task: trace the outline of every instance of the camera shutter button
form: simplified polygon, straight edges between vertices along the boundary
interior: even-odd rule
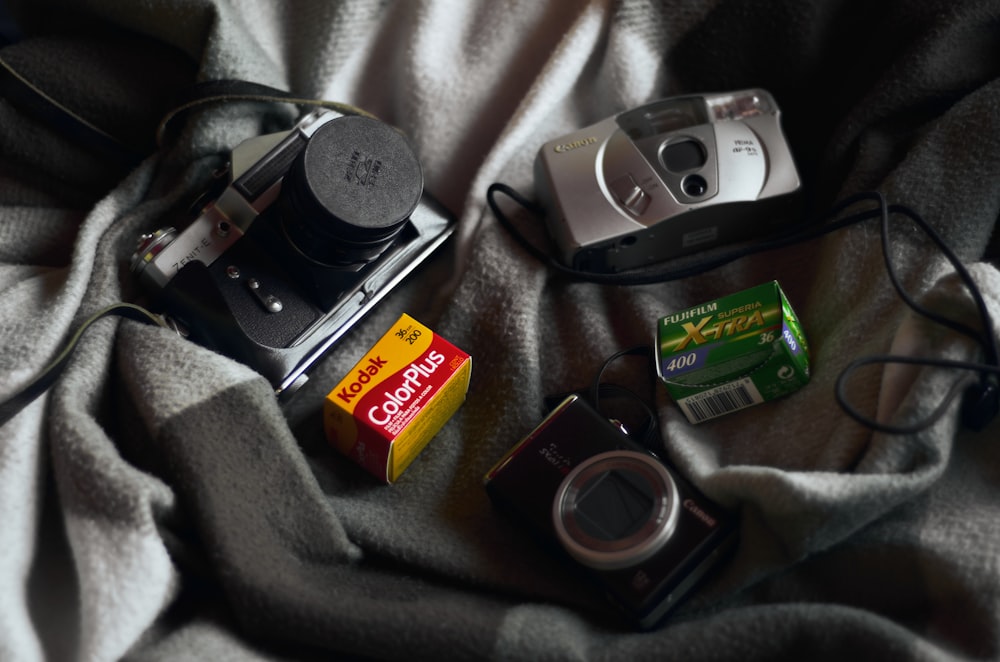
[[[626,174],[613,180],[609,184],[609,188],[612,194],[621,205],[631,214],[638,216],[645,212],[650,203],[650,196],[640,187],[631,174]]]

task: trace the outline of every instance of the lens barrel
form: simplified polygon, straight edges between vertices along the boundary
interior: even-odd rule
[[[552,518],[557,539],[573,558],[584,565],[598,570],[613,570],[636,566],[652,557],[670,540],[678,521],[680,499],[676,484],[663,464],[648,454],[624,450],[616,450],[595,455],[581,462],[568,473],[559,488],[553,503]]]
[[[291,244],[310,259],[323,265],[341,267],[367,263],[380,255],[396,237],[420,201],[423,189],[422,170],[413,149],[403,135],[383,122],[363,116],[346,116],[331,121],[318,128],[285,176],[277,206],[281,224]]]

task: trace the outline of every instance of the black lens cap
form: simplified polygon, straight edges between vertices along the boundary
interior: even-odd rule
[[[303,252],[321,261],[327,261],[329,253],[350,253],[354,246],[365,253],[365,248],[391,241],[417,206],[423,191],[422,170],[413,149],[402,134],[385,123],[364,116],[346,116],[329,121],[316,130],[286,176],[282,190],[284,223],[292,239]]]

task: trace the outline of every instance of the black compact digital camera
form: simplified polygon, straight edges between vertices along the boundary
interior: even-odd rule
[[[486,491],[497,506],[527,524],[538,537],[572,559],[600,586],[634,624],[643,629],[654,627],[685,594],[735,545],[736,525],[733,516],[701,494],[666,464],[651,454],[577,396],[573,394],[560,403],[531,433],[514,446],[484,477]]]
[[[424,192],[422,169],[409,142],[399,131],[374,118],[322,109],[308,114],[292,130],[251,138],[235,148],[219,185],[204,196],[207,201],[193,210],[194,220],[180,233],[171,226],[142,236],[131,261],[131,269],[154,298],[154,305],[182,333],[200,344],[248,364],[269,379],[279,397],[286,397],[307,381],[307,372],[356,322],[451,235],[455,221],[443,206]]]

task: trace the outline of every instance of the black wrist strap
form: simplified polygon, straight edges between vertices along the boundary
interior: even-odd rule
[[[148,155],[128,145],[65,106],[23,76],[0,56],[0,95],[29,115],[39,119],[84,147],[119,165],[132,168]],[[352,105],[326,100],[304,98],[274,87],[242,80],[224,79],[199,82],[180,92],[167,113],[163,116],[155,130],[156,146],[163,147],[168,126],[174,119],[192,109],[214,103],[241,101],[256,101],[328,108],[346,115],[372,115]]]
[[[0,56],[0,95],[29,115],[42,121],[78,144],[124,167],[133,168],[148,155],[131,147],[65,106],[27,79]],[[184,90],[156,127],[156,145],[162,147],[169,123],[189,110],[213,103],[240,101],[256,101],[328,108],[345,115],[372,115],[349,104],[297,97],[286,91],[260,84],[241,80],[215,80],[198,83]],[[0,404],[0,426],[6,423],[52,385],[65,368],[83,333],[95,322],[111,314],[138,321],[166,326],[162,319],[141,307],[126,303],[116,303],[96,313],[79,327],[58,357],[25,387]]]
[[[0,426],[5,424],[50,387],[63,372],[84,332],[102,318],[113,315],[125,318],[166,327],[162,319],[142,307],[126,303],[116,303],[99,311],[85,321],[77,330],[57,357],[31,382],[4,402],[0,403]]]
[[[0,95],[27,114],[42,121],[64,135],[106,159],[127,167],[133,167],[141,161],[144,155],[125,144],[60,103],[19,73],[4,59],[0,57]]]
[[[496,199],[496,194],[503,194],[540,219],[544,217],[545,208],[498,181],[487,188],[487,203],[497,219],[529,253],[555,270],[571,277],[595,283],[617,285],[634,285],[665,282],[698,274],[752,254],[811,240],[853,224],[879,218],[882,250],[888,276],[899,296],[912,311],[974,340],[983,350],[984,361],[954,361],[886,355],[861,358],[853,362],[839,375],[835,390],[835,397],[845,413],[866,427],[891,434],[906,434],[925,429],[944,416],[951,402],[963,394],[962,422],[972,430],[981,430],[1000,414],[1000,347],[994,334],[991,316],[981,293],[966,267],[933,227],[913,210],[904,205],[889,203],[880,191],[868,191],[851,196],[834,206],[826,222],[787,232],[681,268],[672,268],[669,263],[617,273],[599,273],[580,271],[561,264],[547,252],[527,239],[505,214]],[[881,423],[864,414],[849,401],[847,384],[849,377],[858,369],[867,365],[899,363],[948,368],[977,374],[978,379],[968,380],[962,375],[940,405],[923,420],[910,424],[898,425]],[[975,304],[979,318],[980,330],[927,309],[905,290],[897,276],[891,254],[889,232],[890,216],[900,215],[916,225],[950,263]],[[847,213],[850,209],[860,205],[862,210]]]
[[[351,105],[332,101],[305,98],[296,96],[286,91],[261,84],[242,80],[223,79],[200,82],[185,90],[176,100],[172,108],[161,120],[156,130],[156,144],[161,147],[165,139],[167,127],[174,119],[190,110],[213,103],[240,101],[256,101],[328,108],[346,115],[361,115],[373,117],[370,113]]]

